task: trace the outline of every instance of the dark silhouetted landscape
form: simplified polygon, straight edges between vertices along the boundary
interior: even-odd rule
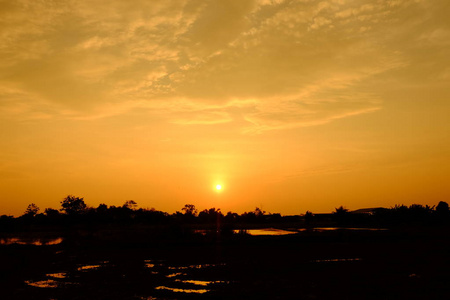
[[[2,299],[447,299],[450,295],[450,212],[447,202],[439,202],[436,206],[400,205],[389,208],[374,208],[351,211],[339,206],[330,214],[315,214],[311,212],[289,216],[266,212],[257,207],[254,211],[239,214],[231,212],[223,213],[215,207],[198,212],[194,205],[188,203],[178,212],[170,214],[152,209],[138,208],[138,204],[131,200],[119,207],[102,204],[95,208],[89,207],[82,198],[70,195],[62,200],[60,209],[46,208],[42,214],[36,204],[30,204],[23,215],[16,218],[4,215],[0,217],[0,266]]]

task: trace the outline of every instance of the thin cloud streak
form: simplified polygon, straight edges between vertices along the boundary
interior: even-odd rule
[[[170,107],[166,122],[182,125],[233,122],[233,116],[227,112],[230,103],[236,99],[252,99],[255,103],[250,112],[246,110],[240,112],[246,120],[257,127],[252,131],[259,131],[318,125],[342,118],[377,110],[383,108],[380,99],[374,106],[371,99],[363,109],[361,101],[338,98],[331,102],[333,89],[345,89],[348,95],[361,93],[357,86],[368,81],[374,76],[407,67],[409,63],[399,51],[385,43],[389,38],[381,36],[402,9],[416,10],[423,2],[400,1],[380,2],[360,5],[353,1],[323,1],[319,3],[307,1],[256,1],[206,2],[198,6],[190,1],[176,1],[169,3],[154,3],[140,2],[133,6],[112,1],[76,2],[64,1],[51,5],[23,1],[15,3],[4,9],[4,28],[0,32],[5,42],[0,49],[3,58],[1,82],[3,86],[27,94],[26,104],[13,104],[3,110],[3,115],[23,115],[23,119],[67,118],[81,120],[99,119],[127,113],[131,110],[145,106],[141,102],[150,102],[149,106]],[[295,113],[283,99],[299,94],[295,102],[305,103],[308,113],[305,120],[304,107]],[[318,94],[311,99],[310,93],[320,93],[331,103],[328,110],[324,104],[319,110],[307,103],[324,103]],[[176,99],[184,99],[197,108],[189,110],[174,108]],[[434,28],[434,34],[425,36],[436,43],[449,32]],[[278,124],[273,125],[273,114],[278,114]],[[241,132],[252,132],[247,123]],[[287,111],[277,109],[278,105],[289,107]],[[2,94],[2,99],[14,97]]]

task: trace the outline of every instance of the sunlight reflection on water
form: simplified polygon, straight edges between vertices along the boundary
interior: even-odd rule
[[[170,270],[179,270],[196,269],[201,269],[211,267],[215,267],[224,265],[226,264],[196,264],[198,265],[180,266],[171,266],[167,268]]]
[[[312,230],[317,231],[330,231],[341,230],[360,231],[385,231],[389,229],[385,228],[355,228],[337,227],[318,227],[314,228],[311,228]],[[305,231],[309,229],[299,229],[299,231]]]
[[[311,231],[315,231],[319,232],[326,231],[347,230],[352,231],[385,231],[389,229],[383,228],[360,228],[330,227],[315,227],[313,228],[297,228],[281,229],[271,228],[249,229],[244,229],[234,230],[233,232],[236,234],[242,233],[247,234],[254,236],[274,236],[289,235],[296,234],[300,232]]]
[[[67,273],[63,273],[63,272],[61,273],[56,273],[46,274],[47,277],[49,277],[63,279],[67,277]]]
[[[220,263],[216,264],[196,264],[180,266],[167,266],[167,270],[173,270],[178,272],[169,273],[165,277],[172,280],[172,284],[185,284],[190,285],[193,287],[199,287],[195,288],[171,287],[170,283],[167,285],[162,285],[155,288],[157,290],[166,290],[178,293],[189,293],[202,294],[211,291],[210,289],[206,289],[205,287],[209,287],[211,288],[216,284],[226,284],[230,282],[226,281],[219,281],[204,280],[190,279],[185,277],[192,271],[196,273],[202,270],[209,270],[209,268],[214,268],[226,265],[225,263]]]
[[[55,245],[60,244],[63,240],[64,239],[60,237],[58,238],[51,239],[47,239],[21,238],[0,238],[0,245],[10,245],[14,244],[25,245],[34,245],[38,246],[51,245]]]
[[[36,281],[25,281],[26,284],[30,286],[42,288],[57,288],[59,285],[60,284],[56,281],[49,279],[50,280]]]
[[[162,266],[162,263],[159,261],[152,260],[150,259],[146,259],[148,260],[144,260],[145,266],[147,268],[153,268],[157,266]]]
[[[52,279],[47,279],[49,280],[32,281],[32,280],[25,281],[26,284],[30,286],[41,288],[57,288],[62,286],[71,285],[76,285],[76,283],[70,282],[64,282],[56,281]]]
[[[101,267],[101,265],[86,265],[84,266],[78,267],[77,270],[80,271],[86,271],[93,270],[97,269]]]
[[[192,284],[200,286],[207,286],[211,284],[227,283],[229,282],[223,281],[213,281],[195,280],[187,280],[175,279],[176,282],[179,282]]]
[[[253,236],[260,236],[269,235],[273,236],[273,235],[277,236],[284,235],[296,234],[297,232],[298,231],[293,231],[277,229],[273,228],[264,228],[262,229],[250,229],[244,230],[243,232]],[[242,231],[240,230],[234,230],[234,233],[241,233]]]
[[[176,272],[178,273],[172,273],[165,276],[168,278],[170,278],[178,276],[187,275],[186,273]]]
[[[327,262],[347,262],[356,261],[360,261],[363,259],[359,258],[337,258],[335,259],[327,259],[313,260],[312,262],[318,263]]]
[[[201,294],[209,292],[209,290],[205,289],[188,289],[174,288],[163,286],[159,286],[154,289],[161,290],[169,290],[174,292],[183,293],[196,293]]]

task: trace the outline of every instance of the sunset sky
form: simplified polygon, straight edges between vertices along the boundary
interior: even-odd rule
[[[134,200],[142,207],[174,212],[190,202],[201,210],[214,207],[239,213],[261,207],[265,211],[292,214],[332,211],[341,204],[350,209],[418,203],[433,205],[450,198],[450,0],[297,0],[226,0],[134,1],[111,0],[67,1],[6,0],[0,3],[0,214],[21,215],[32,201],[42,208],[60,208],[60,201],[69,194],[84,198],[88,205],[96,207],[101,203],[120,206],[127,200]]]

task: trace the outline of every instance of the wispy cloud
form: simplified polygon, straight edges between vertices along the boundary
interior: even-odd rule
[[[236,113],[248,121],[241,132],[253,132],[324,124],[335,120],[382,109],[383,102],[374,92],[370,82],[373,78],[413,64],[418,52],[425,40],[431,55],[443,45],[450,31],[439,24],[426,23],[429,17],[420,10],[431,5],[423,1],[379,1],[372,3],[339,0],[317,1],[246,0],[242,1],[207,1],[199,3],[187,0],[164,2],[134,1],[132,5],[119,1],[66,1],[54,2],[14,1],[2,6],[0,84],[7,90],[16,92],[2,93],[3,104],[1,114],[21,116],[26,119],[59,118],[93,119],[127,113],[131,110],[140,108],[151,113],[165,113],[167,122],[183,125],[201,124],[206,125],[236,121]],[[190,110],[179,106],[179,98],[191,106]],[[433,6],[434,12],[445,4],[438,0]],[[402,19],[406,9],[415,18]],[[416,38],[409,34],[415,28],[421,28]],[[441,70],[440,75],[449,71]]]

